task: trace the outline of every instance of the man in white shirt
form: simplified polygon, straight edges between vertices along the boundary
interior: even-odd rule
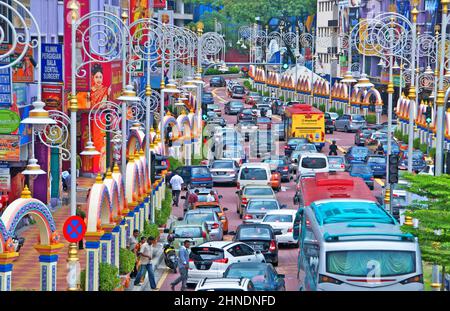
[[[215,202],[216,200],[215,194],[213,190],[211,190],[209,194],[207,196],[207,202]]]
[[[134,282],[134,286],[139,286],[142,275],[147,269],[150,286],[153,290],[157,290],[156,285],[152,264],[153,250],[153,245],[156,241],[154,237],[149,237],[146,243],[142,244],[140,251],[140,260],[141,264],[140,269],[136,277]]]
[[[180,176],[176,173],[173,174],[175,175],[171,178],[170,183],[172,189],[173,205],[174,206],[178,207],[179,198],[181,191],[184,181],[181,176]]]

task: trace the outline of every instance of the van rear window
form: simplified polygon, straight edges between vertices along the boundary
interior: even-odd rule
[[[319,169],[326,168],[327,164],[326,159],[322,158],[320,158],[306,157],[305,159],[304,157],[301,164],[302,168],[311,169]]]
[[[266,170],[263,168],[244,168],[241,170],[240,179],[243,180],[267,180],[268,178]]]
[[[190,258],[194,260],[195,261],[210,261],[214,260],[223,259],[224,257],[224,251],[221,249],[210,247],[195,247],[191,248]]]

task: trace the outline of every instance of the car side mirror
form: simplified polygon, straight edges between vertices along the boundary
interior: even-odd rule
[[[185,219],[182,217],[178,217],[177,220],[179,221],[183,221]]]
[[[228,211],[228,208],[223,208],[223,211]]]
[[[163,232],[168,234],[170,232],[168,228],[165,228]]]

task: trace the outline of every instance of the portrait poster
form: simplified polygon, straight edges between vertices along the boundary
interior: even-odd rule
[[[130,14],[130,24],[140,19],[143,19],[148,18],[148,0],[130,0],[130,6],[129,10]],[[142,30],[142,25],[138,25],[136,26],[131,28],[130,30],[132,37],[136,31],[137,32],[138,32]]]
[[[82,162],[81,171],[87,173],[94,173],[92,174],[105,173],[106,171],[106,152],[105,133],[100,129],[96,126],[95,121],[91,120],[91,139],[94,145],[95,149],[101,153],[100,155],[92,156],[82,156]],[[80,129],[81,127],[81,145],[83,150],[89,140],[89,126],[88,122],[89,114],[85,113],[81,115]]]
[[[34,70],[36,63],[33,57],[33,48],[28,48],[25,53],[22,59],[15,64],[11,67],[12,71],[12,82],[21,83],[30,83],[34,82]],[[24,51],[24,46],[20,44],[17,44],[13,54],[1,60],[11,63],[16,61],[21,56]],[[5,53],[11,49],[12,49],[12,45],[6,44],[0,44],[0,54]]]

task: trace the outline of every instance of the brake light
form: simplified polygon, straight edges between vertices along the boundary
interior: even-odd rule
[[[283,171],[288,171],[289,169],[288,165],[287,167],[286,165],[284,168],[283,166]]]
[[[249,219],[253,219],[253,216],[249,214],[246,214],[244,217],[244,219],[248,220]]]
[[[219,224],[218,223],[214,223],[211,228],[214,229],[218,229],[219,228]]]
[[[222,263],[226,263],[224,264],[228,263],[228,258],[225,258],[221,259],[213,260],[213,262]]]
[[[343,164],[342,163],[340,167],[342,168],[345,168],[345,165]]]
[[[189,259],[189,262],[194,262],[194,260],[193,259]]]
[[[290,146],[286,145],[285,144],[284,149],[288,149],[289,147]]]
[[[338,285],[342,284],[343,282],[331,277],[323,275],[319,275],[319,283],[330,283]]]
[[[365,135],[362,133],[360,133],[359,136],[362,137]]]
[[[289,228],[287,232],[290,233],[294,232],[293,231],[293,228],[291,228],[293,227]]]
[[[202,238],[207,238],[207,236],[205,231],[202,231]]]
[[[276,250],[276,244],[275,240],[271,240],[269,248],[269,251],[272,252]]]
[[[404,285],[404,284],[415,283],[423,283],[423,275],[422,274],[412,277],[409,278],[400,282],[400,283]]]
[[[242,205],[246,205],[248,202],[247,198],[243,197],[245,198],[242,198],[241,203]]]

